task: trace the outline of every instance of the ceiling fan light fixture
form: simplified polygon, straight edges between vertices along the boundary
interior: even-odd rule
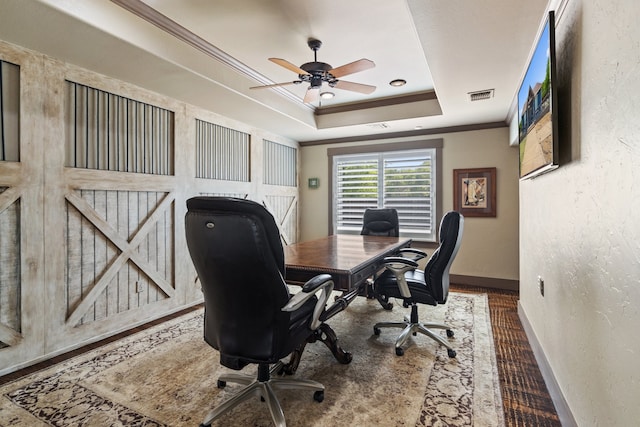
[[[399,87],[403,86],[407,83],[406,80],[402,79],[395,79],[391,81],[390,81],[389,85],[395,87]]]
[[[320,95],[321,98],[326,99],[331,99],[336,95],[332,92],[322,92]]]

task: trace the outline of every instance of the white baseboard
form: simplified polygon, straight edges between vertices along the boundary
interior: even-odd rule
[[[559,386],[540,344],[526,315],[526,313],[518,300],[518,314],[524,330],[526,334],[546,385],[551,398],[553,402],[560,421],[563,427],[576,427],[578,426]]]

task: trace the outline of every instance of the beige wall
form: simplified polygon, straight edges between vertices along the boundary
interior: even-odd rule
[[[501,128],[426,136],[420,138],[427,139],[443,138],[443,183],[442,205],[445,212],[453,208],[453,169],[464,168],[497,167],[497,218],[465,218],[465,229],[462,246],[451,270],[453,274],[469,276],[514,280],[518,279],[518,149],[508,145],[509,133],[508,127]],[[372,144],[370,142],[311,146],[301,148],[301,241],[309,240],[327,235],[329,227],[328,203],[331,191],[328,187],[328,164],[327,149],[343,146]],[[308,189],[307,179],[311,177],[320,177],[320,189]],[[418,139],[414,137],[410,139],[380,140],[374,143],[386,143]]]
[[[613,3],[601,0],[569,0],[557,18],[558,80],[562,155],[566,161],[556,171],[532,180],[523,181],[520,186],[521,266],[520,284],[521,314],[532,330],[530,341],[540,346],[544,358],[577,424],[581,426],[637,426],[640,419],[640,362],[640,341],[637,330],[640,320],[640,228],[637,218],[640,211],[640,106],[637,96],[640,92],[640,29],[637,24],[640,6],[636,0],[624,0]],[[545,296],[541,296],[537,284],[538,274],[545,279]]]

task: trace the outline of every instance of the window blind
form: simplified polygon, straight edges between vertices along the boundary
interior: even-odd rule
[[[410,237],[418,240],[435,241],[434,219],[435,211],[435,149],[422,149],[405,151],[335,156],[333,168],[334,177],[334,232],[338,234],[358,234],[361,230],[364,211],[368,208],[395,208],[398,212],[401,236]]]

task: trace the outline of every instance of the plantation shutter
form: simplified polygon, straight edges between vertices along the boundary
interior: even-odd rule
[[[362,219],[364,211],[368,208],[374,208],[378,206],[379,182],[379,165],[378,156],[342,156],[334,158],[337,162],[334,169],[336,176],[335,182],[337,188],[335,192],[336,200],[334,204],[336,209],[337,229],[337,234],[358,234],[362,227]]]
[[[433,168],[434,162],[432,150],[423,150],[418,152],[388,153],[383,154],[384,170],[384,187],[382,207],[396,209],[398,213],[401,235],[410,237],[420,240],[435,240],[435,232],[433,228],[434,203]]]
[[[334,234],[359,234],[362,227],[363,212],[368,208],[395,208],[398,212],[401,236],[424,241],[435,241],[434,219],[435,211],[435,149],[423,149],[418,150],[335,156],[333,168],[334,174]]]

